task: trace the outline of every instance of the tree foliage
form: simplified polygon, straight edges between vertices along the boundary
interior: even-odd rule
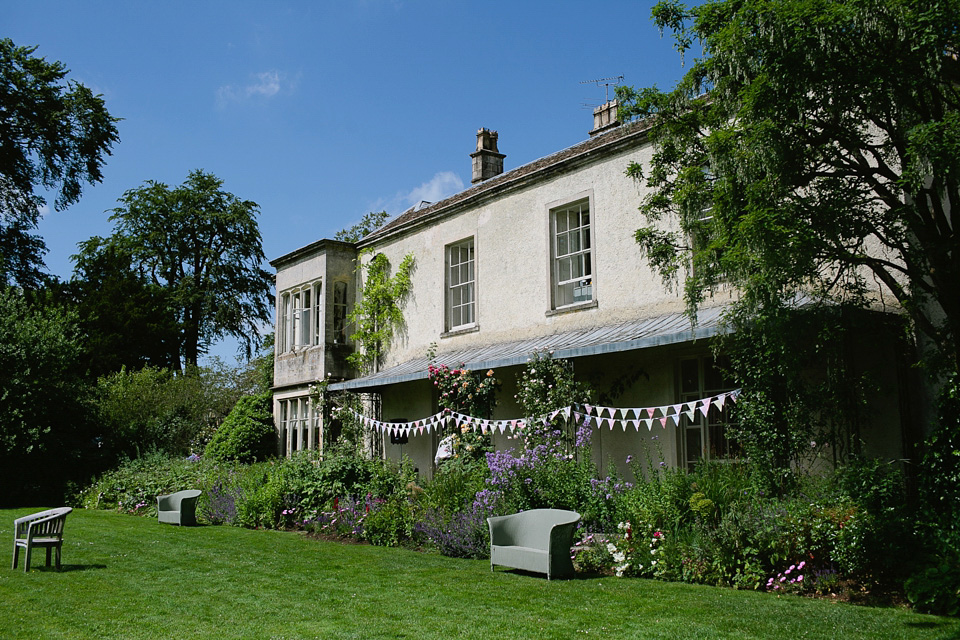
[[[210,344],[227,335],[238,338],[249,357],[260,342],[259,328],[271,318],[270,296],[272,276],[260,266],[265,261],[257,221],[258,205],[222,190],[223,181],[212,174],[195,169],[181,186],[171,188],[161,182],[147,181],[144,186],[125,192],[111,218],[115,225],[114,235],[103,241],[95,239],[85,246],[78,261],[80,267],[87,263],[101,264],[108,259],[107,252],[115,252],[118,268],[127,260],[135,275],[120,267],[115,276],[122,281],[138,280],[160,290],[169,316],[162,321],[162,336],[170,323],[177,329],[176,341],[168,346],[171,366],[194,365]]]
[[[275,455],[277,447],[276,432],[273,422],[270,400],[272,396],[268,393],[256,396],[245,396],[240,399],[215,434],[205,449],[205,455],[218,460],[234,460],[245,463],[252,463]]]
[[[27,496],[47,498],[80,466],[83,456],[90,457],[89,392],[81,377],[79,362],[81,351],[75,315],[56,308],[29,305],[20,291],[9,289],[0,293],[0,487],[0,503],[7,503]],[[45,475],[36,475],[36,470],[46,469]]]
[[[683,282],[687,303],[693,310],[722,283],[733,283],[742,294],[737,305],[750,312],[790,305],[799,293],[819,299],[866,305],[879,302],[873,293],[881,283],[887,301],[895,299],[951,369],[960,368],[960,247],[949,208],[960,200],[960,72],[956,54],[960,3],[955,0],[720,0],[689,8],[674,0],[664,0],[653,9],[654,22],[674,35],[678,50],[685,53],[698,41],[704,52],[673,91],[619,89],[623,116],[648,118],[655,152],[650,163],[632,165],[627,172],[652,188],[640,206],[648,224],[637,232],[637,242],[667,282]]]
[[[32,56],[37,47],[18,47],[9,39],[0,39],[0,282],[36,287],[41,279],[42,257],[46,250],[42,239],[32,233],[37,227],[46,198],[37,191],[53,191],[55,210],[63,210],[80,199],[83,183],[96,183],[102,180],[101,168],[114,143],[119,141],[115,118],[110,116],[101,97],[75,81],[63,82],[68,72],[62,63]]]
[[[84,334],[85,365],[90,378],[96,378],[126,369],[135,371],[147,366],[161,368],[177,368],[178,328],[175,317],[169,310],[167,289],[149,280],[145,273],[134,268],[132,256],[121,244],[98,237],[80,243],[80,253],[72,257],[76,265],[72,279],[62,288],[77,310],[80,326]]]
[[[390,216],[384,211],[377,212],[370,212],[363,216],[360,222],[352,226],[340,230],[334,236],[335,240],[353,243],[357,242],[383,225]]]

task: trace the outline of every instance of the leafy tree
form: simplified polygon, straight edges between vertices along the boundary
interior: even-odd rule
[[[80,472],[84,459],[96,455],[91,449],[88,389],[81,377],[79,362],[81,351],[75,315],[56,308],[29,305],[20,291],[10,289],[0,292],[0,487],[0,504],[26,500],[51,500],[59,495],[66,480]]]
[[[176,368],[178,352],[178,326],[169,310],[168,290],[149,280],[143,272],[133,268],[133,258],[124,245],[95,237],[80,244],[80,254],[73,256],[75,267],[73,278],[64,288],[78,311],[80,325],[85,335],[84,345],[89,376],[96,378],[125,369],[135,371],[145,367]]]
[[[673,91],[619,89],[623,115],[648,119],[655,152],[649,162],[630,166],[627,174],[644,180],[651,189],[640,207],[648,223],[635,235],[642,249],[667,282],[683,281],[686,300],[693,310],[722,283],[733,283],[741,293],[738,304],[747,317],[790,304],[800,292],[820,300],[845,301],[860,305],[879,302],[870,294],[880,282],[934,347],[935,354],[949,369],[960,370],[960,244],[949,208],[960,201],[960,68],[957,58],[959,0],[720,0],[689,8],[674,0],[664,0],[652,10],[657,26],[673,33],[679,51],[688,52],[696,40],[704,51]]]
[[[63,210],[80,199],[83,183],[96,183],[102,180],[101,168],[114,143],[119,141],[115,118],[109,115],[100,96],[95,95],[86,87],[74,81],[62,82],[69,72],[61,62],[50,62],[32,55],[37,47],[18,47],[9,39],[0,39],[0,283],[15,282],[24,287],[36,287],[41,281],[42,257],[46,250],[43,240],[32,233],[36,228],[46,200],[37,190],[54,191],[54,209]]]
[[[355,243],[382,226],[390,216],[384,211],[379,212],[370,212],[363,216],[362,220],[353,226],[342,229],[334,235],[334,239],[341,241]]]
[[[271,318],[270,296],[272,276],[260,266],[265,259],[256,218],[259,208],[255,202],[242,200],[221,189],[223,182],[212,174],[195,169],[182,185],[172,189],[163,183],[148,181],[141,187],[125,192],[111,218],[115,225],[114,235],[102,242],[93,241],[86,246],[92,251],[81,254],[81,261],[107,261],[106,253],[115,251],[119,261],[129,256],[132,270],[147,282],[163,290],[169,318],[164,321],[174,324],[178,334],[176,344],[170,345],[171,364],[178,371],[182,364],[196,365],[199,357],[217,339],[229,335],[239,339],[248,358],[260,342],[259,327]]]

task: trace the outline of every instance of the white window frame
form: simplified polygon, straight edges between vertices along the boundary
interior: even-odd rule
[[[277,332],[278,340],[277,347],[279,354],[322,344],[323,328],[323,287],[320,279],[284,291],[280,295]]]
[[[475,238],[471,237],[449,245],[445,249],[445,323],[446,331],[456,331],[475,327],[477,323],[476,316],[477,311],[476,300],[476,253]]]
[[[682,445],[679,449],[680,465],[691,471],[700,460],[736,460],[739,454],[736,446],[726,435],[728,430],[737,425],[733,402],[727,402],[722,410],[712,406],[705,417],[698,406],[692,421],[685,415],[681,415],[680,430]],[[701,355],[680,358],[678,365],[678,400],[681,404],[711,397],[734,390],[732,383],[724,379],[719,370],[709,371],[715,364],[714,357]],[[685,367],[691,372],[690,367],[695,367],[697,380],[695,386],[686,382]]]
[[[549,209],[551,308],[557,310],[592,304],[596,299],[593,199],[591,194],[586,194]]]
[[[318,403],[314,402],[310,396],[301,396],[279,400],[280,416],[280,441],[283,452],[288,457],[297,451],[322,449],[322,437],[320,431],[321,426]]]

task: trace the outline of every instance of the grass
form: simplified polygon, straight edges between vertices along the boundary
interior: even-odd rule
[[[67,520],[62,573],[44,568],[44,553],[36,554],[31,572],[7,568],[0,568],[0,638],[366,638],[571,638],[587,636],[611,638],[960,638],[960,620],[921,615],[906,610],[862,607],[827,601],[646,580],[602,577],[547,581],[541,577],[500,569],[491,574],[488,561],[451,559],[430,553],[319,541],[292,533],[221,527],[181,528],[158,524],[155,520],[99,511],[74,510]],[[36,510],[0,510],[0,539],[11,540],[13,519]]]

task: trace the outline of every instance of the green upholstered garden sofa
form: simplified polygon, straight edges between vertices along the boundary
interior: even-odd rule
[[[202,492],[198,490],[186,490],[167,495],[157,496],[157,509],[159,522],[181,525],[196,525],[196,507],[197,501]]]
[[[577,512],[555,509],[534,509],[514,514],[488,518],[491,543],[491,572],[497,565],[546,574],[548,580],[554,577],[569,575],[574,572],[570,551],[573,543],[573,534],[580,517]]]

